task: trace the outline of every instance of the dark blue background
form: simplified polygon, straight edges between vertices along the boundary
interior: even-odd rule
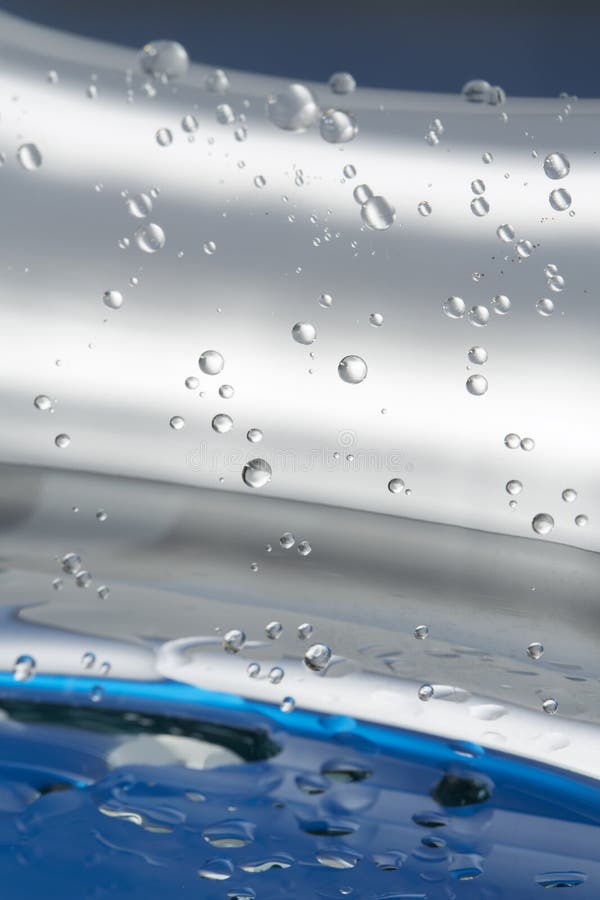
[[[399,89],[457,92],[469,78],[483,77],[514,95],[554,96],[563,91],[582,96],[599,96],[600,3],[569,0],[537,2],[510,0],[423,0],[409,3],[402,0],[279,0],[212,0],[203,3],[190,0],[23,0],[0,0],[0,8],[34,21],[108,41],[137,47],[155,38],[171,38],[181,41],[195,60],[223,67],[282,75],[297,79],[326,80],[334,70],[350,70],[360,84]]]

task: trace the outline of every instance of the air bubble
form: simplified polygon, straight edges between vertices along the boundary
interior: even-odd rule
[[[471,182],[471,189],[474,194],[478,195],[482,195],[485,191],[486,187],[482,179],[477,179]]]
[[[148,216],[152,210],[153,205],[151,197],[147,194],[141,193],[128,198],[126,203],[128,212],[135,218],[144,218]]]
[[[502,224],[496,229],[496,233],[499,239],[507,244],[515,240],[515,233],[514,229],[511,225],[507,224]]]
[[[470,310],[467,317],[470,324],[477,327],[482,327],[488,324],[490,314],[488,308],[482,305],[476,305]]]
[[[203,250],[205,254],[209,256],[213,255],[216,251],[217,247],[215,241],[210,240],[203,243]]]
[[[331,307],[333,303],[333,297],[327,293],[322,293],[319,298],[319,305],[323,308],[327,309]]]
[[[543,298],[538,300],[536,304],[536,309],[538,313],[542,316],[547,317],[551,315],[554,311],[554,303],[551,299],[547,298]]]
[[[422,201],[418,204],[417,209],[420,215],[424,217],[428,217],[432,212],[432,208],[428,201]]]
[[[478,217],[482,217],[488,214],[490,207],[489,203],[484,196],[480,196],[471,201],[470,208],[474,215]]]

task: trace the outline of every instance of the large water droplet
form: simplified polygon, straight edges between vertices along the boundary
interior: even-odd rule
[[[256,458],[246,463],[242,471],[242,477],[244,482],[248,487],[255,488],[261,488],[265,486],[271,481],[272,475],[272,469],[268,462],[260,458]]]
[[[532,519],[532,528],[537,534],[546,535],[550,533],[554,527],[554,520],[552,516],[546,513],[539,513]]]
[[[377,195],[373,195],[362,204],[361,211],[361,217],[366,226],[372,230],[385,230],[389,229],[395,220],[395,210],[384,197]]]
[[[303,131],[316,122],[320,112],[317,99],[311,90],[300,84],[292,84],[276,95],[272,95],[267,98],[267,116],[271,122],[281,129],[293,131]]]
[[[315,326],[306,322],[297,322],[292,329],[292,335],[294,340],[298,343],[305,345],[310,345],[315,341],[317,334]]]
[[[158,225],[154,223],[150,223],[147,225],[142,225],[135,231],[134,236],[136,243],[141,250],[147,253],[155,253],[164,247],[166,242],[165,234],[162,228]]]
[[[550,178],[554,180],[562,179],[568,175],[570,171],[570,163],[567,157],[563,153],[555,152],[548,155],[544,160],[543,166],[545,174]]]
[[[212,350],[206,350],[199,356],[199,366],[202,372],[209,375],[215,375],[221,372],[225,363],[223,356],[218,351]]]
[[[356,355],[348,355],[341,360],[338,366],[338,374],[342,381],[351,384],[357,384],[361,382],[366,378],[368,371],[366,362],[360,357]]]
[[[42,164],[42,155],[37,146],[33,143],[28,143],[20,146],[17,152],[17,157],[20,164],[26,171],[33,171],[39,168]]]
[[[307,667],[313,671],[319,672],[325,670],[330,661],[332,653],[331,649],[327,644],[317,643],[308,648],[304,656],[304,662]]]
[[[166,40],[158,40],[146,44],[138,54],[138,62],[142,70],[147,74],[162,81],[168,81],[184,77],[189,67],[189,58],[187,52],[183,46],[177,42]]]
[[[474,396],[480,396],[486,393],[488,389],[488,383],[486,377],[480,374],[474,374],[467,379],[466,384],[467,391]]]

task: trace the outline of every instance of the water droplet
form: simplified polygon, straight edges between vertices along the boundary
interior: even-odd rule
[[[482,327],[488,324],[490,314],[488,308],[481,305],[476,305],[470,310],[467,317],[470,324],[477,327]]]
[[[110,309],[119,309],[123,303],[123,295],[118,290],[106,290],[103,295],[103,302],[104,306]]]
[[[487,151],[482,154],[482,160],[485,164],[489,164],[493,162],[493,154]]]
[[[180,430],[184,428],[185,424],[185,420],[180,416],[174,416],[169,420],[170,427],[174,430]]]
[[[498,86],[493,86],[488,82],[482,79],[474,79],[467,82],[462,89],[462,95],[465,100],[472,103],[485,103],[491,105],[502,105],[505,101],[505,92]]]
[[[388,490],[393,494],[401,493],[405,490],[405,485],[404,481],[400,478],[392,478],[388,483]]]
[[[35,659],[31,655],[24,654],[17,658],[13,666],[13,679],[20,682],[30,680],[35,675],[36,663]]]
[[[275,640],[279,638],[283,632],[283,625],[278,621],[270,621],[265,628],[265,632],[268,638],[272,640]]]
[[[532,528],[537,534],[546,535],[550,533],[554,527],[554,520],[552,516],[546,513],[539,513],[532,519]]]
[[[497,295],[492,298],[491,302],[494,312],[499,315],[504,315],[508,313],[511,307],[511,301],[507,296],[503,295]]]
[[[355,167],[351,164],[346,164],[343,169],[343,174],[346,179],[351,179],[355,177],[357,173]]]
[[[521,492],[523,487],[522,483],[518,480],[513,479],[508,481],[505,487],[507,492],[511,495],[516,495]]]
[[[45,395],[38,395],[34,400],[34,405],[38,410],[42,411],[46,411],[52,408],[52,402],[50,398]]]
[[[377,327],[381,326],[384,320],[383,315],[379,313],[371,313],[369,316],[369,322],[372,326]]]
[[[463,317],[466,310],[466,305],[463,299],[457,296],[452,296],[443,302],[442,307],[444,313],[451,318],[459,318]]]
[[[75,578],[75,582],[78,587],[85,589],[91,584],[92,580],[92,576],[90,572],[86,570],[81,570],[76,574]]]
[[[251,662],[247,667],[246,672],[247,676],[251,678],[255,678],[259,676],[261,669],[260,664],[256,662]]]
[[[98,587],[97,592],[98,595],[101,600],[104,600],[109,596],[110,592],[109,588],[104,585],[102,585]]]
[[[234,395],[235,392],[233,386],[226,384],[219,386],[219,394],[222,398],[227,399],[231,399]]]
[[[58,73],[54,70],[49,70],[47,73],[47,81],[52,84],[54,84],[58,83],[59,77],[58,78]]]
[[[571,205],[572,200],[571,196],[567,190],[563,188],[551,191],[549,195],[549,202],[552,208],[558,211],[563,211],[568,209]]]
[[[275,666],[270,669],[267,677],[270,683],[274,684],[278,684],[283,680],[285,673],[283,669],[279,666]]]
[[[583,884],[587,878],[586,874],[576,871],[562,871],[558,872],[549,872],[536,875],[536,883],[544,888],[569,888]]]
[[[434,688],[429,684],[423,684],[418,690],[418,697],[420,700],[425,702],[430,700],[434,694]]]
[[[161,147],[165,147],[171,145],[173,138],[172,133],[169,128],[161,127],[156,132],[155,137],[156,141]]]
[[[505,445],[510,449],[515,449],[519,447],[520,443],[520,437],[515,433],[510,433],[505,436],[504,441]]]
[[[570,163],[567,157],[563,153],[555,152],[548,155],[544,160],[543,166],[545,174],[551,179],[556,180],[566,177],[570,171]]]
[[[577,498],[577,494],[576,490],[572,489],[565,489],[561,495],[563,500],[569,503],[574,502]]]
[[[258,563],[254,562],[253,561],[250,565],[250,568],[252,572],[258,572],[259,570],[259,568]]]
[[[365,184],[361,184],[356,187],[353,192],[353,197],[356,202],[362,206],[371,198],[373,197],[373,192],[369,186]]]
[[[488,202],[485,197],[481,196],[472,200],[470,206],[471,210],[475,216],[482,217],[488,214],[490,207]]]
[[[243,647],[246,641],[246,637],[243,631],[238,629],[233,629],[228,631],[227,631],[223,638],[223,649],[229,653],[238,653]]]
[[[285,713],[291,713],[295,708],[295,701],[293,697],[288,696],[283,699],[280,706],[281,711]]]
[[[285,532],[280,538],[280,545],[285,549],[289,549],[293,547],[295,543],[295,536],[290,532]]]
[[[426,625],[418,625],[414,630],[414,637],[419,640],[424,640],[428,638],[429,634],[429,627]]]
[[[202,868],[198,870],[198,876],[208,880],[221,881],[229,879],[232,875],[234,871],[234,867],[233,863],[226,859],[214,859],[205,863]]]
[[[587,515],[582,514],[575,516],[575,524],[579,527],[583,527],[587,525],[589,520],[588,519]]]
[[[331,307],[333,303],[333,297],[327,293],[322,293],[319,298],[319,302],[320,306],[327,309]]]
[[[219,104],[215,110],[215,115],[218,122],[224,125],[231,125],[235,120],[235,115],[232,108],[229,104]]]
[[[263,175],[257,175],[254,179],[254,183],[257,188],[263,188],[266,184],[266,180]]]
[[[344,72],[337,72],[332,74],[328,82],[330,90],[334,93],[340,95],[351,93],[356,89],[356,82],[354,78],[350,73]]]
[[[225,361],[222,355],[218,351],[212,350],[206,350],[199,356],[199,367],[204,374],[211,375],[215,375],[220,373],[224,367]]]
[[[515,237],[515,232],[513,227],[509,224],[502,224],[496,229],[496,233],[499,239],[504,242],[508,243],[514,241]]]
[[[130,243],[129,238],[125,237],[118,239],[118,245],[120,249],[127,249],[130,245]]]
[[[308,556],[312,552],[312,548],[309,542],[305,540],[303,540],[298,543],[297,549],[299,554],[304,557]]]
[[[81,659],[81,664],[82,668],[86,669],[90,669],[95,664],[96,658],[95,654],[90,651],[86,651],[83,655]]]
[[[190,376],[185,379],[185,386],[190,390],[196,390],[200,385],[199,379],[194,376]]]
[[[554,309],[554,303],[551,299],[547,298],[543,298],[538,300],[536,304],[536,309],[541,316],[548,317],[553,313]]]
[[[260,458],[250,460],[243,468],[242,473],[242,479],[247,486],[253,488],[261,488],[270,483],[272,476],[272,469],[268,462]]]
[[[146,44],[139,53],[137,59],[142,71],[158,80],[167,81],[181,78],[187,73],[190,62],[187,52],[183,46],[177,42],[168,40],[158,40]]]
[[[225,71],[221,69],[217,69],[208,76],[205,83],[207,90],[213,93],[225,93],[229,88],[229,79]]]
[[[556,699],[552,698],[548,698],[543,701],[542,706],[543,711],[549,715],[553,715],[557,713],[558,707],[558,703]]]
[[[565,281],[563,277],[559,274],[555,274],[550,277],[547,282],[548,286],[552,292],[562,292],[565,285]]]
[[[60,578],[55,578],[52,582],[52,586],[54,590],[62,590],[63,586],[63,580]]]
[[[134,218],[146,218],[152,210],[152,199],[147,193],[139,193],[127,199],[126,203],[128,211]]]
[[[521,449],[528,451],[532,451],[535,447],[535,442],[532,438],[528,437],[524,437],[520,443]]]
[[[71,439],[69,435],[65,433],[61,433],[56,436],[54,441],[56,446],[60,449],[64,449],[68,447],[71,441]]]
[[[305,345],[311,345],[315,340],[317,335],[315,326],[309,323],[303,322],[297,322],[292,329],[292,338],[298,343]]]
[[[22,144],[18,149],[17,154],[18,161],[24,170],[28,171],[33,171],[39,168],[42,164],[42,155],[37,146],[33,143]]]
[[[219,434],[223,434],[229,432],[233,427],[233,419],[227,414],[222,413],[214,416],[211,423],[213,430]]]
[[[480,396],[486,393],[488,389],[488,383],[486,377],[480,374],[474,374],[467,379],[466,384],[467,391],[471,394],[476,396]]]
[[[485,191],[485,184],[482,179],[477,179],[471,182],[471,189],[474,194],[479,195],[483,194]]]
[[[248,441],[252,443],[257,443],[261,441],[263,437],[263,433],[260,429],[256,428],[252,428],[248,430],[246,437]]]
[[[518,240],[518,242],[516,245],[516,250],[517,254],[520,258],[525,259],[529,257],[533,251],[533,244],[528,239]]]
[[[486,363],[488,359],[488,354],[486,349],[480,346],[472,346],[468,352],[468,358],[471,363],[477,365],[482,365]]]
[[[329,143],[343,143],[352,140],[358,132],[358,128],[354,116],[347,112],[341,110],[329,109],[322,114],[319,121],[319,130],[322,138]]]
[[[279,128],[292,131],[303,131],[315,123],[320,113],[317,99],[311,90],[300,84],[292,84],[276,95],[272,95],[267,98],[266,110],[268,119]]]
[[[297,635],[300,640],[305,640],[311,637],[313,633],[313,626],[309,623],[303,623],[297,627]]]
[[[108,516],[105,510],[101,508],[97,510],[96,514],[96,518],[99,522],[103,522],[107,520]]]
[[[184,132],[191,134],[197,131],[198,127],[198,120],[194,115],[190,114],[186,114],[181,121],[181,127]]]
[[[417,209],[421,216],[426,217],[430,215],[432,211],[431,205],[426,201],[422,201],[418,204]]]
[[[366,200],[361,207],[361,217],[366,226],[372,230],[385,230],[389,229],[395,220],[396,215],[395,210],[384,197],[377,195],[373,195]]]
[[[547,279],[549,279],[558,273],[558,267],[554,264],[547,264],[544,268],[544,274]]]
[[[211,256],[216,252],[216,242],[210,240],[203,243],[203,250],[205,254]]]
[[[351,384],[357,384],[362,382],[366,378],[368,371],[367,365],[361,357],[354,355],[348,355],[341,360],[338,366],[338,374],[342,381]]]
[[[75,574],[79,569],[81,565],[81,557],[75,553],[68,553],[61,560],[61,569],[68,574]]]
[[[104,661],[100,666],[99,670],[99,674],[104,677],[105,677],[109,674],[111,669],[111,665],[109,661]]]
[[[325,670],[331,659],[332,653],[331,648],[327,645],[320,642],[309,647],[304,655],[304,662],[308,669],[316,672],[320,672]]]
[[[137,245],[143,252],[152,253],[159,251],[165,246],[166,240],[165,234],[162,228],[158,225],[154,223],[150,223],[147,225],[142,225],[135,231],[134,236]]]
[[[543,654],[544,650],[544,646],[539,642],[532,642],[527,649],[528,656],[533,659],[536,660],[540,659]]]

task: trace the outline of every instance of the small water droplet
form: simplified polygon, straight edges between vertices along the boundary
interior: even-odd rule
[[[252,443],[257,443],[261,441],[263,437],[263,433],[260,429],[256,428],[252,428],[248,430],[246,437],[248,441]]]
[[[194,115],[190,114],[186,114],[181,121],[181,127],[184,132],[191,134],[197,131],[198,127],[198,120]]]
[[[577,498],[577,491],[573,489],[565,489],[561,495],[563,500],[568,503],[574,502]]]
[[[180,416],[174,416],[169,420],[170,427],[174,430],[180,430],[184,428],[185,424],[185,420]]]
[[[429,636],[429,627],[426,625],[418,625],[414,630],[414,637],[419,640],[426,640]]]
[[[109,596],[110,592],[109,588],[104,585],[100,585],[97,590],[97,594],[101,600],[105,600]]]
[[[173,136],[171,130],[165,127],[161,127],[156,131],[155,136],[156,142],[162,147],[166,147],[172,144]]]
[[[297,550],[300,555],[305,557],[311,554],[312,548],[309,542],[305,540],[301,540],[298,544]]]
[[[521,438],[515,433],[510,433],[505,436],[504,441],[505,445],[510,449],[515,449],[519,447]]]
[[[297,635],[300,640],[305,640],[311,637],[313,633],[313,626],[309,623],[303,623],[297,627]]]
[[[532,438],[528,437],[524,437],[520,442],[520,448],[528,452],[532,451],[535,447],[535,442]]]
[[[263,175],[257,175],[254,179],[254,183],[257,188],[263,188],[266,184],[266,180]]]
[[[265,628],[265,632],[268,638],[272,640],[276,640],[280,638],[280,637],[283,632],[283,625],[278,621],[270,621]]]
[[[354,92],[356,88],[356,82],[353,76],[347,72],[337,72],[332,74],[328,82],[330,90],[334,93],[339,95],[343,95]]]
[[[420,700],[425,702],[430,700],[434,694],[434,688],[429,684],[424,684],[419,687],[418,692],[418,697]]]
[[[219,386],[219,394],[222,398],[227,399],[231,399],[234,395],[235,392],[233,386],[226,384]]]
[[[90,691],[89,696],[90,699],[93,703],[97,703],[101,701],[103,697],[103,689],[99,685],[95,685]]]
[[[35,675],[36,663],[35,658],[27,654],[23,654],[16,659],[13,668],[13,679],[20,682],[30,680]]]
[[[95,664],[96,658],[95,654],[90,651],[86,651],[81,658],[81,664],[82,668],[86,669],[90,669]]]
[[[528,239],[523,239],[518,241],[516,245],[516,251],[518,256],[523,259],[529,258],[529,257],[533,251],[533,244]]]
[[[482,79],[472,79],[465,84],[462,89],[462,95],[464,99],[471,103],[485,103],[491,105],[502,105],[505,101],[505,95],[503,90],[498,86],[493,86],[488,82]]]
[[[267,677],[270,683],[274,684],[278,684],[284,679],[285,673],[283,669],[279,666],[275,666],[270,669]]]
[[[96,518],[99,522],[103,522],[107,520],[108,516],[105,510],[101,508],[97,510],[96,514]]]
[[[27,171],[33,171],[38,169],[42,164],[42,155],[36,144],[32,143],[22,144],[18,149],[17,154],[18,160],[23,169]]]
[[[467,379],[466,384],[467,391],[474,396],[480,396],[486,393],[488,389],[488,383],[486,377],[480,374],[474,374]]]
[[[518,480],[513,479],[507,482],[505,488],[507,492],[511,495],[516,495],[521,492],[523,487],[522,483]]]
[[[571,196],[567,190],[563,188],[553,190],[549,195],[549,202],[552,208],[558,211],[568,210],[571,205],[572,200]]]
[[[261,669],[260,664],[256,662],[251,662],[247,667],[246,672],[247,676],[251,678],[255,678],[259,676]]]
[[[582,514],[575,516],[575,524],[579,527],[585,527],[588,523],[588,516],[583,514]]]
[[[343,169],[343,174],[346,179],[351,179],[355,177],[357,173],[356,168],[351,164],[346,164]]]
[[[418,204],[417,209],[421,216],[426,217],[430,215],[432,211],[432,207],[428,201],[422,201]]]
[[[528,656],[533,659],[536,660],[540,659],[543,654],[544,650],[544,646],[539,642],[532,642],[527,649]]]
[[[557,713],[558,707],[558,703],[556,699],[552,698],[548,698],[543,701],[542,706],[543,711],[549,715],[553,715]]]
[[[199,386],[200,383],[198,378],[194,376],[190,376],[185,379],[185,386],[190,390],[196,390]]]
[[[477,179],[471,182],[471,189],[474,194],[478,195],[482,195],[485,191],[485,184],[482,179]]]
[[[320,306],[327,309],[331,307],[333,303],[333,297],[327,293],[322,293],[319,298],[319,302]]]
[[[482,160],[485,164],[489,164],[493,162],[493,154],[487,151],[482,154]]]
[[[495,295],[491,301],[492,307],[495,313],[499,315],[506,315],[509,311],[511,307],[511,301],[507,296],[503,295]]]
[[[496,233],[499,239],[504,242],[509,243],[515,240],[515,231],[512,225],[508,224],[502,224],[496,229]]]
[[[362,206],[371,198],[373,197],[373,192],[369,186],[365,184],[361,184],[356,187],[353,192],[353,197],[356,202]]]
[[[392,478],[388,483],[388,490],[393,494],[401,493],[405,490],[405,485],[404,481],[400,478]]]
[[[77,586],[83,589],[88,588],[92,581],[92,576],[90,572],[86,570],[81,570],[76,574],[75,578],[75,582]]]
[[[536,302],[536,309],[539,314],[544,317],[550,316],[554,311],[555,306],[553,301],[549,298],[542,298]]]
[[[128,212],[135,218],[144,218],[148,216],[152,210],[152,206],[153,206],[151,197],[145,193],[140,193],[127,198],[126,204]]]
[[[376,327],[380,327],[383,323],[384,319],[382,314],[378,313],[371,313],[369,316],[369,322],[372,326]]]
[[[471,363],[477,365],[482,365],[486,363],[488,359],[488,354],[486,349],[480,346],[474,346],[469,349],[468,354],[468,358]]]
[[[52,408],[52,401],[48,396],[44,395],[37,395],[34,400],[34,405],[38,410],[42,411],[46,411]]]
[[[229,79],[226,73],[223,69],[218,68],[206,78],[206,82],[205,82],[207,90],[213,93],[225,93],[229,88]]]
[[[215,241],[210,240],[203,243],[203,250],[205,254],[209,256],[213,255],[216,251],[217,247]]]
[[[478,305],[471,308],[467,317],[470,324],[477,327],[482,327],[487,325],[490,314],[488,308],[482,305]]]
[[[482,217],[488,214],[490,209],[489,203],[485,197],[479,196],[472,200],[470,204],[470,208],[474,215],[478,217]]]
[[[64,449],[68,447],[71,441],[71,439],[69,435],[65,433],[61,433],[56,436],[54,441],[56,446],[60,449]]]
[[[281,711],[285,713],[291,713],[295,708],[295,701],[293,697],[288,696],[283,699],[280,706]]]

